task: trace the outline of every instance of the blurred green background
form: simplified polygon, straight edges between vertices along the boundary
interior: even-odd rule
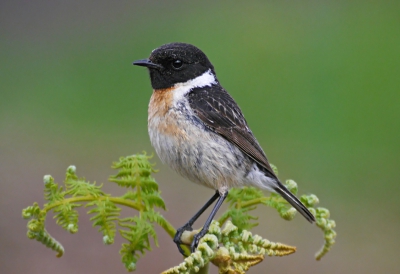
[[[52,251],[26,237],[26,221],[21,219],[21,209],[36,201],[43,205],[43,175],[50,174],[59,182],[63,180],[66,168],[71,164],[77,165],[78,174],[89,180],[106,183],[105,189],[117,195],[123,191],[107,182],[111,163],[119,157],[143,151],[153,152],[147,134],[147,107],[151,92],[147,71],[130,65],[134,60],[148,57],[152,49],[166,43],[176,41],[192,43],[202,49],[214,64],[220,81],[240,105],[250,126],[272,162],[279,167],[281,179],[295,178],[299,185],[299,193],[315,193],[337,223],[338,241],[329,254],[317,263],[313,256],[323,243],[322,233],[299,216],[292,222],[283,221],[273,209],[259,208],[260,224],[254,231],[269,239],[297,246],[297,254],[282,258],[268,258],[248,273],[393,273],[399,270],[400,220],[399,192],[400,72],[400,1],[206,1],[72,1],[2,1],[0,5],[0,207],[0,263],[2,273],[126,273],[118,253],[121,238],[112,246],[103,246],[101,236],[82,213],[79,233],[71,236],[48,219],[48,231],[64,245],[67,253],[59,260]],[[161,164],[155,156],[160,171],[156,176],[169,210],[164,215],[178,228],[212,195],[213,191],[186,181]],[[160,245],[138,262],[137,273],[158,273],[181,262],[181,257],[164,231],[159,230]],[[205,217],[196,224],[201,226]]]

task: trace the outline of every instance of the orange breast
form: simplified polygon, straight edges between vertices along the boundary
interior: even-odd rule
[[[154,90],[149,104],[148,117],[149,130],[154,130],[161,134],[178,137],[186,139],[187,136],[183,125],[180,125],[183,117],[181,117],[180,113],[174,110],[173,105],[173,93],[174,87],[170,87],[172,88]]]
[[[149,119],[150,117],[151,116],[165,116],[165,115],[172,106],[173,102],[173,93],[174,87],[170,87],[172,88],[162,89],[158,89],[154,90],[149,104]]]

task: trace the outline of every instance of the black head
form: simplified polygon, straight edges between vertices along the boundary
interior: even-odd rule
[[[192,45],[184,43],[169,43],[171,44],[166,44],[152,51],[149,59],[138,60],[133,63],[135,65],[147,67],[149,69],[152,87],[155,89],[162,89],[170,87],[177,83],[182,83],[195,78],[210,70],[215,74],[213,65],[210,62],[205,54],[198,48]]]

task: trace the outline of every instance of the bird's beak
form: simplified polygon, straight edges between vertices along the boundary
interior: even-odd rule
[[[133,62],[133,65],[142,66],[149,68],[160,69],[161,69],[164,67],[158,64],[156,64],[152,62],[148,59],[140,59],[142,60],[137,60]]]

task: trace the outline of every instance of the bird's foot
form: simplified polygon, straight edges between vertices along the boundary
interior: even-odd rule
[[[199,242],[204,236],[208,231],[208,229],[202,229],[198,234],[194,235],[193,240],[191,244],[191,251],[192,253],[195,252],[198,246]]]
[[[180,245],[184,243],[181,240],[181,239],[183,232],[188,231],[193,231],[193,229],[190,223],[188,223],[183,226],[179,228],[178,228],[173,240],[175,244],[176,244],[179,251],[183,256],[186,256],[184,251]]]

